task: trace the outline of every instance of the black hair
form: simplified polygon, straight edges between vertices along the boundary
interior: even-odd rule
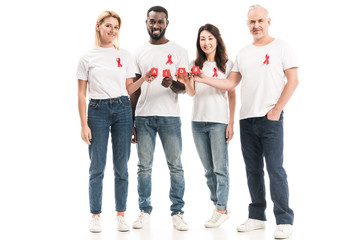
[[[206,55],[203,51],[200,46],[200,36],[201,32],[205,30],[209,32],[216,38],[217,42],[215,57],[216,65],[224,74],[226,70],[226,64],[228,60],[228,57],[225,44],[224,43],[219,30],[216,26],[213,25],[208,23],[203,26],[199,28],[197,40],[196,44],[197,50],[197,56],[195,61],[195,65],[200,67],[202,69],[204,63],[207,59]]]
[[[149,13],[152,11],[157,12],[161,12],[165,13],[166,17],[167,20],[168,18],[168,12],[164,7],[160,6],[154,6],[150,8],[147,12],[147,16],[149,16]]]

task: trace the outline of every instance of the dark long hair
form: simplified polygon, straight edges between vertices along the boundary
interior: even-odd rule
[[[209,32],[216,38],[217,42],[216,52],[215,57],[216,65],[218,69],[225,73],[226,69],[226,63],[228,60],[228,56],[226,51],[226,47],[222,39],[219,29],[215,26],[211,24],[204,24],[206,25],[200,27],[198,33],[196,45],[197,49],[197,56],[195,61],[195,65],[200,67],[202,70],[204,62],[207,60],[206,54],[203,51],[200,46],[200,36],[201,32],[205,30]]]

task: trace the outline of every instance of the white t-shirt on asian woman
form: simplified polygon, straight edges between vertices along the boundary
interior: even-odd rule
[[[227,91],[218,89],[210,86],[206,84],[195,82],[195,94],[193,98],[193,106],[192,121],[203,122],[212,122],[228,124],[229,120],[228,103],[228,98]],[[202,70],[206,76],[217,78],[222,79],[226,79],[232,70],[233,66],[233,62],[229,59],[226,64],[226,69],[225,73],[218,69],[215,62],[204,62]],[[190,64],[190,70],[194,64],[194,60]]]

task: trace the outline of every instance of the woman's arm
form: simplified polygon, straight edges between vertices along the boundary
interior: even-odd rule
[[[186,74],[182,75],[178,75],[176,72],[175,76],[180,83],[184,84],[185,88],[186,91],[189,96],[194,96],[195,94],[195,84],[193,76],[190,73],[190,77]]]
[[[78,79],[78,108],[81,124],[81,138],[89,145],[92,143],[90,142],[92,138],[91,131],[88,125],[86,115],[86,101],[87,85],[87,81],[82,80]]]
[[[152,76],[150,70],[149,70],[145,73],[146,74],[140,77],[136,77],[134,82],[134,78],[127,78],[126,81],[126,88],[129,95],[133,94],[133,93],[139,89],[144,82],[144,81],[148,81],[149,83],[153,81],[156,77],[157,76]],[[138,74],[137,76],[139,76]]]
[[[234,88],[233,90],[229,91],[228,92],[229,111],[229,121],[228,125],[226,129],[226,133],[227,143],[233,138],[234,132],[233,128],[234,122],[235,111],[236,103],[236,93]]]

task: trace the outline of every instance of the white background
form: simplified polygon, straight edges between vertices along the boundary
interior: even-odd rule
[[[80,139],[80,123],[77,110],[77,82],[75,74],[79,57],[93,47],[95,22],[99,13],[104,10],[113,10],[119,13],[123,22],[120,32],[120,46],[132,52],[148,40],[145,22],[147,10],[154,5],[161,5],[168,9],[170,22],[166,34],[167,38],[176,42],[187,49],[191,60],[195,58],[195,46],[198,27],[210,22],[220,28],[230,59],[234,60],[237,52],[253,40],[246,25],[247,9],[251,4],[260,3],[269,9],[271,19],[270,35],[291,42],[300,63],[299,74],[300,84],[285,110],[285,162],[290,188],[290,203],[295,213],[295,231],[293,239],[354,238],[359,222],[359,139],[360,132],[359,121],[359,70],[360,61],[358,8],[354,7],[357,1],[293,1],[289,0],[269,1],[188,1],[112,1],[68,0],[60,1],[19,1],[1,3],[0,12],[1,28],[0,49],[1,109],[0,193],[1,224],[0,239],[46,238],[61,239],[143,239],[150,235],[154,239],[194,239],[201,237],[216,239],[214,233],[203,228],[203,222],[211,216],[212,207],[201,164],[195,150],[190,128],[191,98],[186,95],[180,97],[182,122],[183,146],[182,160],[185,173],[186,186],[184,215],[190,226],[190,232],[178,234],[171,229],[169,190],[169,175],[161,145],[158,140],[154,159],[152,201],[154,206],[152,226],[148,232],[134,231],[125,234],[117,233],[112,224],[114,216],[113,178],[111,156],[109,150],[104,185],[103,211],[104,231],[101,235],[90,235],[87,226],[90,218],[88,202],[88,172],[89,162],[86,144]],[[235,135],[229,146],[230,170],[231,177],[229,207],[232,211],[230,220],[216,234],[224,239],[271,239],[275,226],[271,201],[268,195],[268,232],[260,236],[235,232],[236,226],[247,218],[247,206],[249,198],[239,140],[238,114],[239,106],[238,101],[235,123]],[[137,161],[136,148],[133,144],[129,167],[130,179],[127,218],[131,224],[138,214],[136,181]]]

